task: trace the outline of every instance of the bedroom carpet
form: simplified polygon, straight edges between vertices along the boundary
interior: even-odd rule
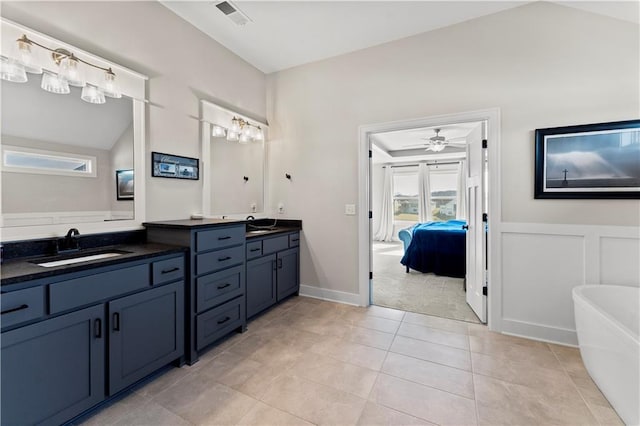
[[[402,310],[470,322],[480,323],[478,319],[466,302],[463,287],[463,279],[440,276],[429,273],[422,273],[412,270],[407,274],[404,266],[400,263],[403,253],[402,242],[374,242],[373,247],[373,304]]]

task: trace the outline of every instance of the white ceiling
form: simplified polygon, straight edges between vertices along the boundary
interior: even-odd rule
[[[465,147],[456,147],[446,146],[443,151],[436,153],[426,150],[426,146],[419,146],[435,134],[435,128],[441,129],[439,135],[458,143],[465,143],[464,139],[473,129],[482,124],[478,122],[470,122],[451,125],[419,128],[414,129],[372,134],[371,139],[374,148],[373,163],[394,163],[453,158],[465,158]]]
[[[525,4],[530,1],[303,1],[237,1],[232,3],[253,21],[243,26],[236,25],[215,6],[221,0],[205,1],[172,1],[160,0],[163,5],[265,73],[269,73],[339,55],[440,28]],[[638,1],[558,1],[557,3],[639,23]]]
[[[100,105],[90,104],[81,100],[81,88],[71,87],[71,93],[66,95],[49,93],[40,88],[41,75],[28,74],[28,83],[15,83],[2,81],[1,88],[1,124],[2,134],[44,141],[106,150],[110,150],[127,128],[132,124],[133,116],[132,99],[123,96],[119,99],[107,98],[106,103]],[[33,125],[37,121],[38,125]]]

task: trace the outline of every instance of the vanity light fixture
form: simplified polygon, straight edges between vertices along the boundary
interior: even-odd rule
[[[87,102],[98,104],[106,103],[105,97],[120,98],[122,94],[115,79],[116,75],[111,68],[105,68],[79,58],[65,49],[52,49],[30,39],[24,34],[17,41],[15,57],[0,56],[0,79],[8,81],[22,83],[27,81],[26,73],[37,74],[43,74],[41,88],[52,93],[61,94],[66,94],[70,93],[69,85],[83,88],[81,99]],[[33,50],[34,45],[51,53],[52,60],[59,68],[58,74],[43,69]],[[104,71],[104,77],[101,85],[90,84],[85,81],[82,64]]]
[[[242,144],[246,144],[252,141],[264,141],[264,133],[261,127],[251,123],[246,120],[234,116],[228,129],[216,124],[212,124],[212,136],[217,137],[224,137],[226,134],[226,139],[229,141],[237,141]]]

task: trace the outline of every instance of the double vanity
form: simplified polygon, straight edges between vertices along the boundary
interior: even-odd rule
[[[1,326],[2,424],[60,424],[71,420],[116,395],[168,364],[196,363],[199,353],[233,331],[245,331],[249,319],[299,290],[299,257],[300,221],[287,221],[259,220],[248,224],[244,221],[204,219],[145,223],[146,230],[77,236],[79,250],[53,256],[58,241],[51,239],[4,243],[1,276]]]

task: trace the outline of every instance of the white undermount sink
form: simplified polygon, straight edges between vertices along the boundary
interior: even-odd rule
[[[89,255],[61,260],[37,263],[38,266],[49,268],[47,267],[53,267],[62,266],[90,261],[108,258],[119,256],[125,253],[121,252],[108,252],[104,253]]]

